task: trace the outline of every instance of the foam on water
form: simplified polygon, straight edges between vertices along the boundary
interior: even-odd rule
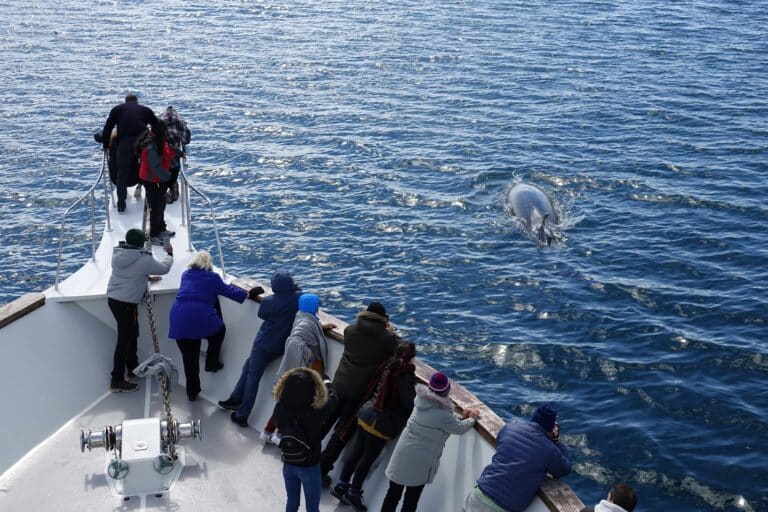
[[[217,2],[171,0],[162,4],[126,2],[5,2],[0,30],[0,222],[3,300],[52,285],[60,212],[87,188],[102,159],[90,137],[126,92],[135,92],[156,111],[172,103],[191,125],[190,172],[216,203],[230,272],[265,279],[276,264],[289,265],[307,290],[321,294],[325,309],[348,320],[369,300],[382,299],[402,333],[418,343],[421,357],[469,386],[506,419],[527,417],[543,401],[558,407],[565,440],[573,452],[575,471],[566,480],[586,502],[597,502],[614,480],[625,479],[639,489],[642,510],[768,510],[766,356],[764,345],[766,311],[768,110],[762,93],[768,80],[767,12],[760,2],[514,2],[507,0],[476,2]],[[513,181],[527,181],[550,190],[565,219],[567,242],[542,252],[519,232],[504,210],[503,189]],[[80,211],[67,235],[67,273],[87,259],[90,244],[87,213]],[[200,248],[213,245],[210,219],[203,215],[195,229]]]

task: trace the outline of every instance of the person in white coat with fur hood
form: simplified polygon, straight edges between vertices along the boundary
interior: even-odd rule
[[[471,429],[479,415],[476,411],[466,410],[459,418],[454,414],[452,402],[448,396],[450,391],[450,381],[443,372],[439,371],[432,375],[428,386],[420,384],[416,386],[416,394],[413,411],[397,443],[385,472],[390,481],[389,487],[380,512],[395,512],[405,488],[405,495],[401,512],[416,512],[418,502],[425,485],[432,482],[437,472],[445,443],[451,434],[463,434]]]

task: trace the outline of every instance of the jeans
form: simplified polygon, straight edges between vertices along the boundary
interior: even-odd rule
[[[150,210],[149,220],[150,222],[150,237],[154,237],[159,236],[161,232],[166,230],[166,224],[164,220],[164,215],[166,203],[166,193],[169,186],[165,183],[156,183],[145,181],[141,181],[146,191],[147,200]]]
[[[305,500],[305,508],[307,512],[319,512],[319,507],[321,488],[321,480],[319,464],[306,467],[283,464],[283,474],[287,495],[286,512],[294,512],[298,511],[300,504],[300,496],[301,488],[303,485]]]
[[[125,379],[126,366],[129,371],[133,371],[138,366],[137,345],[137,340],[139,332],[138,319],[138,305],[108,298],[108,305],[117,323],[117,341],[113,357],[113,369],[111,373],[111,384],[115,384]]]
[[[358,427],[352,446],[339,477],[340,481],[346,482],[350,482],[350,477],[354,476],[351,483],[351,488],[357,490],[361,490],[365,479],[369,472],[371,467],[388,441],[373,435]]]
[[[248,418],[253,408],[258,391],[260,380],[266,368],[272,362],[283,354],[268,352],[263,350],[254,344],[250,355],[244,365],[239,379],[234,389],[229,398],[230,401],[240,404],[235,414],[237,418]]]
[[[390,480],[389,487],[382,505],[380,512],[395,512],[396,508],[405,488],[405,496],[401,512],[415,512],[422,492],[425,485],[404,487],[404,486],[396,483]]]

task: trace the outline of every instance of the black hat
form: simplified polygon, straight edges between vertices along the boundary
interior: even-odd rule
[[[376,301],[372,302],[371,302],[367,308],[367,311],[375,313],[384,317],[387,317],[387,315],[384,307],[380,302]]]

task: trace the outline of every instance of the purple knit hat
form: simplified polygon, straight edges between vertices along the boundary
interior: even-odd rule
[[[441,396],[447,396],[450,391],[451,386],[448,378],[442,371],[436,371],[431,377],[429,383],[429,388],[435,393]]]

